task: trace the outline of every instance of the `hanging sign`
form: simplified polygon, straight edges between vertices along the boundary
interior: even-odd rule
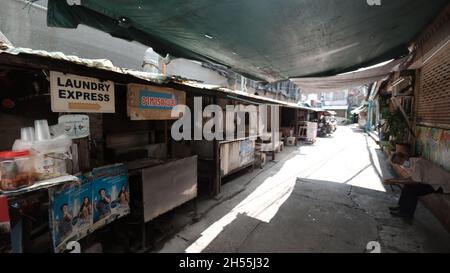
[[[70,74],[64,74],[59,72],[51,71],[50,76],[51,108],[53,112],[78,112],[101,113],[115,113],[114,83],[111,81],[102,81],[98,79]]]
[[[90,132],[89,121],[89,117],[86,115],[63,115],[58,118],[58,123],[62,126],[64,130],[64,134],[73,139],[83,138],[89,136]]]
[[[128,84],[128,94],[127,92],[128,100],[127,107],[129,116],[131,120],[162,120],[177,119],[180,117],[171,117],[171,110],[177,105],[184,105],[186,102],[186,97],[185,92],[172,89],[145,85],[133,84]]]

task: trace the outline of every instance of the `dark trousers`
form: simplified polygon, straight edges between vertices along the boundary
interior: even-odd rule
[[[418,198],[425,195],[438,192],[442,192],[442,189],[440,188],[436,191],[431,185],[420,183],[415,184],[408,184],[403,186],[399,200],[398,204],[400,208],[400,212],[408,216],[412,217],[414,213],[417,206]]]

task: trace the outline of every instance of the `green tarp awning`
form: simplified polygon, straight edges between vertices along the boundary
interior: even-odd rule
[[[162,1],[150,0],[83,0],[79,1],[49,0],[47,18],[49,26],[55,27],[76,28],[78,24],[84,24],[128,40],[135,40],[152,47],[159,53],[203,61],[210,61],[225,65],[240,73],[255,79],[262,79],[270,82],[296,77],[328,76],[349,71],[401,56],[407,53],[407,45],[447,4],[448,0],[381,0],[381,6],[370,6],[367,0],[223,0],[214,1],[210,0],[166,0]],[[81,5],[73,4],[80,1]]]

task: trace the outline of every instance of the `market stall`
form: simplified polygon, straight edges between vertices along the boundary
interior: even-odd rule
[[[77,241],[125,216],[139,218],[144,228],[148,221],[196,197],[197,193],[197,158],[169,137],[172,118],[169,113],[175,104],[185,104],[185,92],[162,86],[158,79],[148,79],[143,73],[118,70],[101,61],[68,58],[59,54],[45,53],[6,47],[0,54],[0,61],[2,72],[0,78],[1,124],[0,161],[1,172],[0,199],[7,200],[10,222],[11,252],[32,252],[39,248],[47,251],[66,252],[71,241]]]
[[[210,104],[220,105],[224,111],[227,105],[257,106],[261,104],[284,105],[282,102],[238,91],[203,85],[179,79],[119,68],[104,60],[89,60],[63,54],[0,46],[0,122],[2,166],[10,171],[5,177],[2,170],[0,196],[7,199],[9,209],[11,248],[12,252],[34,252],[37,248],[41,251],[66,252],[68,245],[118,223],[140,228],[141,233],[131,232],[129,240],[146,247],[146,224],[160,215],[196,198],[199,186],[203,185],[211,197],[219,193],[222,179],[245,168],[252,168],[262,151],[258,149],[258,131],[245,119],[245,137],[237,136],[237,120],[243,118],[235,115],[222,131],[215,128],[217,134],[233,133],[235,139],[194,140],[176,140],[171,137],[171,127],[178,118],[169,114],[176,104],[185,104],[193,110],[195,99],[202,100],[201,111]],[[200,117],[200,122],[192,115],[192,124],[205,125],[212,117]],[[270,124],[276,124],[275,115],[269,115]],[[272,140],[277,132],[266,129]],[[267,145],[274,151],[277,147],[270,141]]]
[[[255,165],[262,168],[266,160],[266,153],[273,154],[284,143],[277,141],[275,147],[271,140],[276,138],[272,135],[271,124],[275,124],[278,129],[278,124],[271,120],[272,116],[278,120],[280,116],[278,110],[276,115],[271,114],[271,107],[283,105],[283,102],[250,94],[245,92],[198,84],[191,85],[187,82],[186,86],[195,87],[195,90],[189,89],[187,96],[187,106],[194,109],[194,101],[201,93],[201,109],[208,105],[218,105],[225,114],[228,107],[234,107],[234,114],[228,117],[224,114],[222,123],[214,128],[215,134],[221,139],[207,140],[192,140],[191,145],[192,153],[198,155],[198,164],[199,188],[207,190],[210,196],[214,196],[220,193],[222,180],[247,169],[253,169]],[[204,127],[211,118],[205,117],[196,122],[193,116],[193,126]],[[257,119],[262,115],[265,117],[267,128],[262,128]],[[257,122],[251,122],[253,116]],[[239,125],[243,131],[239,133]]]
[[[315,142],[317,133],[317,122],[313,121],[316,116],[316,110],[312,108],[295,104],[291,104],[282,107],[281,115],[280,120],[282,136],[283,141],[286,146],[298,145],[299,142],[302,141],[313,143]]]
[[[311,143],[315,143],[316,142],[317,130],[317,122],[300,121],[298,125],[298,139]]]

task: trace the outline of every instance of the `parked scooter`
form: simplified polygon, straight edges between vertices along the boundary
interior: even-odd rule
[[[337,122],[334,116],[330,116],[332,117],[329,117],[330,123],[332,127],[332,133],[334,133],[337,129]]]
[[[335,132],[337,128],[337,124],[335,124],[329,117],[323,116],[322,116],[318,123],[318,128],[317,135],[320,137],[324,137],[328,135],[330,135]]]

